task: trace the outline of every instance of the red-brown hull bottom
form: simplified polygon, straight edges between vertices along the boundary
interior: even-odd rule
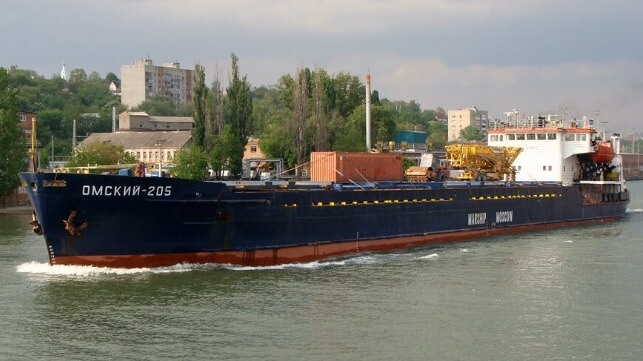
[[[304,263],[335,256],[363,252],[380,252],[406,248],[413,246],[441,243],[452,243],[487,236],[519,233],[532,230],[547,229],[574,226],[586,223],[607,222],[618,220],[612,217],[611,218],[596,219],[500,228],[451,232],[449,233],[379,239],[375,240],[358,240],[347,242],[331,243],[270,249],[238,251],[205,252],[170,254],[118,255],[90,256],[60,256],[50,259],[51,265],[87,265],[101,267],[124,268],[159,267],[171,266],[182,263],[193,264],[215,263],[248,266],[268,266],[291,263]]]

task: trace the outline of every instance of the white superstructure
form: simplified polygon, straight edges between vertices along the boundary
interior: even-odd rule
[[[505,121],[491,124],[488,130],[488,145],[493,146],[502,146],[519,147],[524,150],[513,163],[516,173],[516,181],[531,181],[560,182],[564,184],[571,184],[575,182],[616,182],[621,180],[620,157],[616,156],[604,162],[604,158],[596,158],[595,154],[604,150],[608,152],[618,148],[618,137],[613,137],[609,142],[603,141],[599,138],[591,120],[586,118],[568,121],[557,115],[548,115],[530,118],[526,120],[509,119]]]

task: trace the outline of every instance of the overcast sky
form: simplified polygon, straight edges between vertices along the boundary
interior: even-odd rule
[[[179,61],[182,68],[193,68],[196,63],[204,65],[210,80],[218,67],[227,81],[232,51],[238,55],[242,74],[246,74],[252,86],[273,85],[281,75],[294,72],[301,67],[322,68],[333,74],[343,71],[362,77],[370,71],[373,89],[389,100],[415,100],[425,109],[437,108],[456,109],[472,106],[488,111],[491,118],[503,117],[503,112],[516,109],[526,114],[565,112],[571,117],[591,116],[610,131],[643,133],[643,0],[239,0],[57,0],[0,0],[0,66],[32,69],[48,78],[59,73],[64,61],[68,71],[78,67],[105,75],[111,71],[120,77],[120,65],[133,63],[135,59],[150,58],[156,63]]]

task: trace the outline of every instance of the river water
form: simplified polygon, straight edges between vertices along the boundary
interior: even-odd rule
[[[47,265],[44,242],[30,230],[28,215],[0,214],[0,360],[455,360],[641,360],[643,356],[643,181],[629,183],[633,198],[625,218],[618,222],[489,238],[469,242],[379,254],[364,254],[345,258],[293,266],[254,268],[209,265],[130,270]]]

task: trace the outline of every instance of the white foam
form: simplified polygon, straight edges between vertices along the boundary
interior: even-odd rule
[[[633,209],[628,209],[630,208],[626,209],[626,213],[643,213],[643,209],[639,208]]]
[[[364,255],[360,256],[356,256],[346,260],[347,265],[348,264],[367,265],[377,263],[378,259],[374,256],[370,255]]]
[[[428,255],[420,257],[418,258],[422,259],[428,259],[437,258],[438,256],[438,254],[437,253],[433,253]]]
[[[342,266],[347,264],[349,260],[340,260],[336,261],[331,261],[321,262],[317,261],[306,263],[293,263],[277,265],[267,266],[245,266],[229,265],[225,265],[224,268],[231,270],[238,271],[261,270],[273,270],[296,269],[316,269],[333,266]]]
[[[463,252],[469,252],[468,249],[464,248],[460,250]]]
[[[564,241],[564,243],[573,243],[573,241],[571,240],[568,240]]]
[[[287,264],[268,266],[246,266],[228,265],[224,265],[223,267],[230,270],[237,271],[267,270],[271,270],[296,269],[314,269],[322,267],[327,264],[322,264],[315,262],[309,263],[301,263]]]
[[[194,268],[191,265],[179,264],[170,267],[152,268],[115,268],[88,266],[56,265],[51,265],[47,263],[41,263],[32,261],[20,265],[16,267],[16,272],[23,273],[49,275],[78,276],[85,277],[110,274],[121,275],[149,273],[187,272]]]
[[[16,267],[16,272],[42,275],[70,276],[77,277],[87,277],[101,275],[125,275],[150,273],[154,274],[184,272],[199,270],[222,269],[237,271],[262,270],[305,269],[316,269],[335,266],[343,266],[348,264],[363,265],[377,263],[377,258],[370,255],[361,255],[345,259],[326,261],[316,261],[305,263],[295,263],[267,266],[242,266],[230,264],[218,264],[214,263],[202,264],[198,264],[182,263],[167,267],[149,268],[117,268],[86,266],[60,265],[50,265],[49,263],[31,262],[24,263]]]

